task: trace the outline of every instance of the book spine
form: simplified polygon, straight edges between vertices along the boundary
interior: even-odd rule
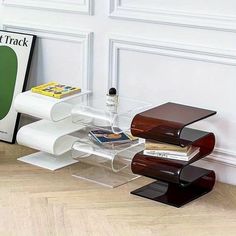
[[[31,92],[35,93],[42,94],[42,90],[38,90],[38,89],[33,88],[32,87]]]
[[[32,88],[31,90],[32,92],[47,96],[51,97],[60,98],[60,97],[54,95],[53,93],[40,90],[41,89],[36,89]]]

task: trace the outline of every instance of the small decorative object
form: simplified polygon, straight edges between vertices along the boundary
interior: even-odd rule
[[[33,87],[31,90],[32,92],[47,96],[52,97],[59,99],[81,92],[81,88],[71,86],[57,83],[58,82],[48,82],[50,83],[43,84],[36,87]]]
[[[13,32],[3,31],[0,30],[0,90],[1,88],[0,97],[0,140],[12,143],[15,141],[16,130],[18,125],[19,116],[12,106],[15,96],[22,92],[25,88],[26,82],[29,72],[30,64],[34,47],[36,36],[27,34]]]
[[[106,97],[106,104],[107,106],[109,111],[116,113],[117,111],[118,101],[118,97],[116,89],[112,87],[113,88],[110,88],[108,93]]]

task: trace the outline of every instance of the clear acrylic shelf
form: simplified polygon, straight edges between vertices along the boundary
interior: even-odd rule
[[[71,135],[75,135],[78,139],[74,144],[72,148],[72,156],[77,160],[79,160],[80,164],[77,171],[73,176],[84,179],[114,188],[139,177],[131,172],[130,166],[133,156],[144,148],[144,141],[141,139],[124,144],[118,144],[104,145],[90,139],[89,132],[94,129],[101,129],[110,131],[114,133],[128,132],[133,118],[136,114],[150,108],[150,104],[145,102],[135,100],[119,96],[117,106],[109,106],[106,102],[106,97],[88,96],[83,98],[82,102],[75,106],[72,110],[72,122],[87,126],[84,129]]]
[[[76,152],[87,153],[87,154],[100,156],[107,159],[112,160],[118,155],[135,147],[138,146],[142,145],[145,141],[142,139],[137,139],[137,140],[122,144],[113,144],[115,143],[107,144],[99,144],[91,138],[89,136],[89,132],[94,129],[91,127],[86,127],[78,131],[71,134],[69,135],[76,137],[77,141],[75,141],[72,147],[72,149]]]
[[[90,156],[90,158],[88,159],[84,159],[87,161],[82,161],[80,160],[78,165],[76,166],[76,170],[78,171],[71,176],[82,179],[98,184],[102,185],[106,187],[114,188],[122,185],[127,183],[140,177],[141,176],[137,175],[133,174],[130,168],[130,164],[127,168],[125,168],[118,172],[114,172],[106,166],[106,164],[104,161],[104,166],[93,165],[98,162],[97,157],[98,159],[98,156],[94,157],[95,156]],[[91,163],[89,163],[89,160],[90,160]]]
[[[87,96],[83,98],[82,102],[81,102],[72,109],[72,118],[73,122],[83,124],[87,126],[101,128],[99,129],[104,129],[112,131],[114,133],[119,133],[130,130],[130,125],[134,116],[139,113],[150,107],[150,104],[145,102],[135,100],[123,97],[119,97],[118,101],[118,105],[116,107],[112,106],[106,106],[106,97]]]
[[[92,127],[87,127],[70,135],[72,136],[76,136],[78,139],[72,147],[72,157],[80,162],[77,171],[73,176],[84,179],[101,184],[105,186],[108,186],[113,188],[128,182],[139,177],[139,176],[132,173],[130,169],[131,160],[136,153],[144,149],[144,140],[140,139],[123,144],[115,145],[108,145],[98,144],[92,140],[90,138],[88,134]]]

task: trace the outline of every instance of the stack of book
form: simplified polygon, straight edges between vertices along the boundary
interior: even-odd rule
[[[176,145],[168,144],[155,141],[146,140],[145,145],[145,149],[143,152],[144,155],[154,156],[156,157],[172,159],[184,161],[188,161],[190,160],[199,153],[200,150],[199,147],[197,147],[190,145],[185,147],[181,147]]]

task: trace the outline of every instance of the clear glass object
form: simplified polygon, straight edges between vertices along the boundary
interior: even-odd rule
[[[130,167],[131,161],[135,154],[140,151],[144,149],[144,139],[139,139],[123,144],[99,144],[92,140],[89,136],[89,131],[93,129],[93,127],[86,127],[70,135],[75,136],[79,139],[72,145],[72,157],[80,162],[77,168],[76,173],[73,174],[73,176],[91,181],[106,186],[113,188],[121,185],[135,179],[140,176],[132,173]]]
[[[110,187],[114,188],[135,179],[140,176],[132,173],[130,166],[132,159],[136,153],[142,151],[144,148],[144,139],[137,139],[123,144],[111,143],[101,144],[94,140],[89,134],[90,131],[96,129],[101,129],[111,131],[114,133],[119,133],[124,132],[129,133],[131,123],[133,118],[137,113],[141,112],[150,107],[150,104],[126,98],[119,97],[117,106],[107,106],[106,101],[106,97],[102,98],[100,97],[88,96],[85,100],[83,97],[83,102],[76,106],[72,111],[72,118],[73,122],[84,125],[85,127],[70,135],[76,136],[78,139],[72,146],[72,157],[80,162],[74,175],[72,176],[84,179]]]
[[[136,114],[141,112],[150,107],[149,103],[139,101],[123,97],[119,97],[117,105],[113,106],[107,105],[106,96],[102,97],[89,95],[84,97],[82,101],[72,109],[72,118],[73,122],[83,124],[87,126],[95,127],[112,131],[114,133],[119,133],[130,130],[130,125],[133,119]]]

